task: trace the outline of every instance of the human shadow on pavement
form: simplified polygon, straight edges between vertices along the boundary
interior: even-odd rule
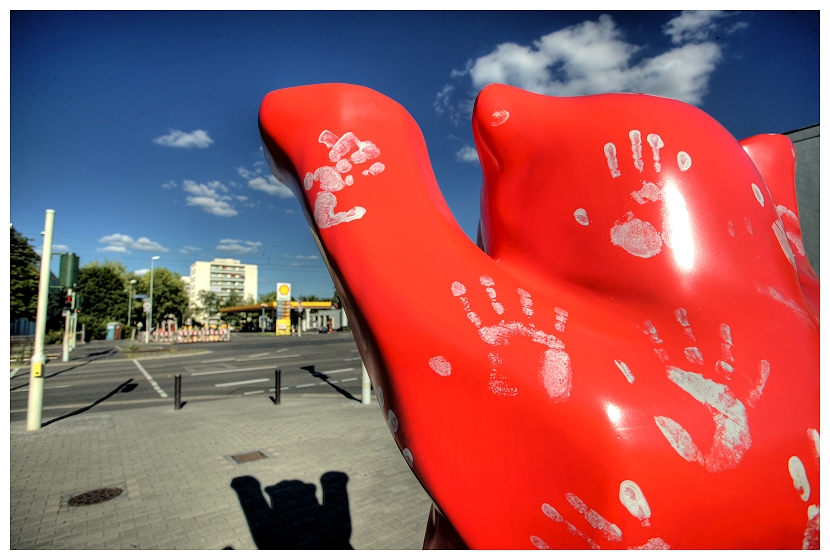
[[[353,550],[349,542],[352,530],[347,490],[348,477],[344,472],[331,471],[323,474],[320,480],[323,494],[323,503],[319,505],[315,493],[317,486],[297,480],[285,480],[264,489],[270,498],[270,506],[264,497],[258,480],[251,476],[243,476],[232,479],[231,486],[237,494],[256,546],[261,550]]]
[[[354,400],[358,402],[363,402],[357,398],[347,391],[327,380],[331,377],[326,374],[321,372],[315,371],[315,366],[304,366],[300,368],[310,373],[313,377],[321,379],[338,392],[347,398]]]
[[[137,383],[133,383],[133,379],[131,377],[106,395],[100,398],[91,404],[50,420],[42,423],[40,427],[45,427],[48,425],[58,421],[84,412],[92,408],[98,404],[108,399],[119,392],[129,393],[137,387]]]

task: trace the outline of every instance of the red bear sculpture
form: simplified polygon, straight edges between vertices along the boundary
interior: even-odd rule
[[[263,101],[258,120],[271,170],[297,194],[347,312],[385,418],[401,453],[435,503],[425,544],[495,548],[816,548],[819,544],[819,282],[803,254],[794,189],[795,152],[787,138],[765,134],[740,143],[707,114],[682,102],[640,94],[613,94],[557,99],[498,84],[483,89],[476,102],[472,124],[483,171],[479,248],[458,227],[437,186],[420,129],[401,105],[370,89],[341,83],[272,91]]]

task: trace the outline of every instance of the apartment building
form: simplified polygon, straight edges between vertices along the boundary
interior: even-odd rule
[[[189,281],[187,285],[189,300],[192,307],[198,307],[200,303],[198,295],[202,290],[213,292],[223,297],[227,297],[234,290],[238,290],[245,299],[252,298],[256,301],[258,294],[258,265],[243,264],[237,259],[224,258],[226,259],[217,258],[211,261],[197,261],[191,265]]]

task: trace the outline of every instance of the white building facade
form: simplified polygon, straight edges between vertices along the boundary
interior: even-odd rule
[[[239,291],[245,300],[251,300],[256,301],[258,296],[258,265],[243,264],[239,260],[227,258],[223,259],[218,258],[211,261],[197,261],[191,265],[189,282],[187,286],[191,309],[200,307],[199,295],[201,291],[213,292],[224,298],[230,295],[233,289]]]

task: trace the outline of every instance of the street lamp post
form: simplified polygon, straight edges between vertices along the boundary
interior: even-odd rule
[[[151,259],[151,275],[150,294],[150,298],[149,313],[147,323],[147,327],[145,331],[145,342],[149,344],[149,338],[150,332],[152,328],[153,296],[154,265],[154,261],[159,259],[159,256],[153,256]]]
[[[133,286],[136,282],[135,278],[130,281],[129,291],[128,310],[128,319],[127,326],[131,328],[131,319],[132,301],[133,299],[132,294]]]

